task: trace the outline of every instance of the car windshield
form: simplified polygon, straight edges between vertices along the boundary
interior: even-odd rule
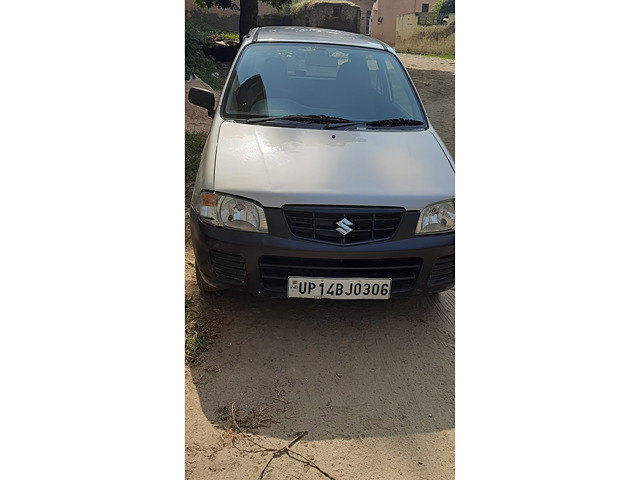
[[[371,126],[387,127],[422,128],[426,127],[426,120],[414,89],[405,71],[395,56],[386,51],[345,46],[302,43],[255,43],[244,49],[231,74],[223,99],[222,118],[259,123],[263,125],[289,123],[299,125],[326,124],[339,129],[341,122],[346,126],[374,122]]]

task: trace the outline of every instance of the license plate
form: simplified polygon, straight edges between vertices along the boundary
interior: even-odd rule
[[[391,279],[351,278],[328,278],[306,277],[288,277],[288,297],[321,299],[319,298],[340,299],[389,299],[391,287]]]

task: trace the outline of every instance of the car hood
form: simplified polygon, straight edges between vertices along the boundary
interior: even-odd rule
[[[370,206],[396,206],[411,210],[418,210],[433,202],[454,197],[454,172],[442,148],[430,130],[328,130],[309,128],[296,128],[223,122],[219,132],[215,162],[214,187],[216,191],[256,200],[266,207],[279,207],[289,204],[304,204]]]

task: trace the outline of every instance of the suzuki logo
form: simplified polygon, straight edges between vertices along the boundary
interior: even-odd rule
[[[353,225],[354,224],[345,218],[343,218],[343,219],[335,223],[337,224],[339,228],[335,229],[344,236],[353,231],[353,229],[349,227]]]

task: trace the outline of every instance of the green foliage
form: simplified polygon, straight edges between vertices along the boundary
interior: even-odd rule
[[[438,2],[432,7],[431,12],[439,13],[445,1],[446,0],[438,0]]]
[[[444,1],[439,12],[440,14],[445,15],[452,14],[450,13],[455,13],[455,0],[444,0]]]
[[[185,298],[185,361],[189,364],[193,362],[202,351],[206,349],[207,345],[205,337],[198,323],[197,314],[194,303],[194,299],[187,295]]]
[[[291,12],[299,12],[305,8],[310,7],[317,3],[343,3],[344,0],[293,0],[293,3],[291,5]]]
[[[190,296],[185,296],[185,311],[189,310],[190,309],[194,306],[195,302],[194,298]]]
[[[201,45],[205,40],[206,36],[198,26],[192,22],[187,21],[185,24],[185,65],[193,66],[203,56]]]
[[[199,7],[204,8],[219,7],[217,8],[236,10],[241,9],[244,4],[253,2],[257,2],[257,0],[239,0],[239,6],[232,0],[194,0],[194,4]],[[290,4],[292,0],[262,0],[263,2],[280,10],[286,5]]]
[[[455,55],[447,55],[429,54],[419,54],[421,55],[429,57],[442,58],[444,59],[455,60]]]
[[[200,161],[200,156],[204,148],[207,137],[207,133],[199,132],[185,131],[185,182],[188,183],[195,181],[196,176]]]
[[[218,62],[208,60],[200,50],[200,55],[198,55],[195,62],[190,64],[185,63],[185,80],[189,79],[191,74],[195,75],[213,88],[218,90],[222,89],[227,74],[221,67]]]
[[[203,8],[219,7],[217,8],[236,10],[240,9],[240,15],[238,27],[239,35],[243,37],[253,28],[257,26],[258,0],[194,0],[196,6]],[[262,0],[263,2],[280,10],[291,3],[291,0]]]
[[[231,0],[194,0],[194,4],[199,7],[204,8],[219,7],[217,8],[237,10],[238,6]]]
[[[202,46],[208,42],[207,37],[216,34],[222,34],[230,38],[237,37],[237,34],[229,33],[217,32],[202,18],[193,16],[185,19],[185,80],[189,79],[192,73],[200,78],[214,89],[221,89],[224,83],[226,72],[219,63],[209,60],[203,53]]]
[[[439,0],[433,7],[431,11],[438,13],[442,15],[447,15],[451,13],[455,13],[455,0]]]

